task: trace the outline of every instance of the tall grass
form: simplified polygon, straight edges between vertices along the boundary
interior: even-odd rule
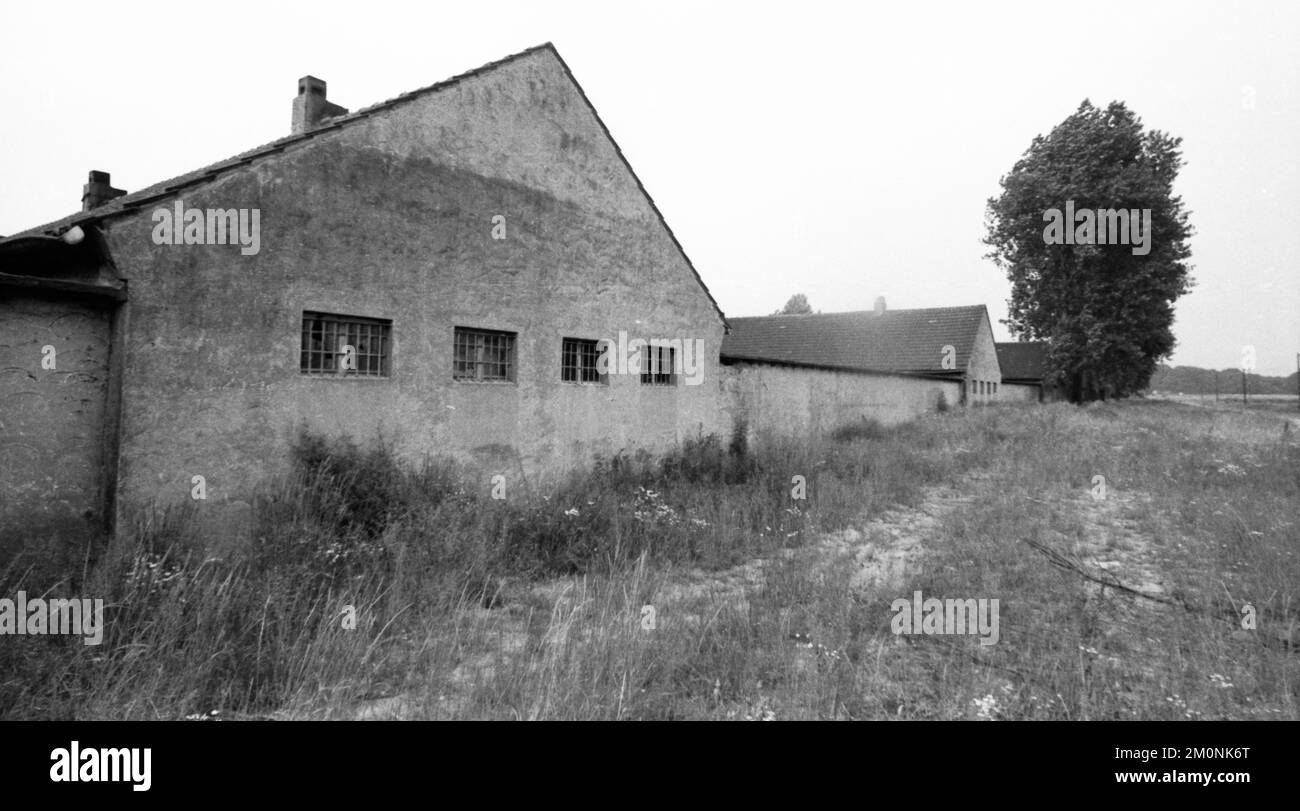
[[[269,485],[253,507],[253,541],[218,557],[194,536],[182,513],[161,513],[125,532],[71,581],[26,566],[4,572],[0,593],[69,593],[106,599],[107,628],[102,646],[83,646],[79,637],[7,637],[0,641],[0,715],[10,718],[351,718],[1297,718],[1300,581],[1300,447],[1278,429],[1235,423],[1170,403],[1119,403],[1080,409],[1065,404],[952,411],[888,429],[868,423],[850,425],[822,440],[752,436],[742,427],[729,439],[699,436],[656,458],[640,452],[599,459],[542,492],[498,500],[476,472],[443,459],[408,468],[381,443],[301,437],[293,475]],[[917,589],[929,596],[1001,600],[1001,641],[987,648],[968,637],[894,636],[889,603]],[[855,577],[866,544],[883,551],[898,537],[918,538],[924,553],[898,581],[864,586]],[[1105,572],[1162,600],[1139,597],[1082,576]],[[1258,630],[1242,630],[1239,609],[1248,602],[1259,614]],[[1095,474],[1107,477],[1106,500],[1090,497]],[[1055,549],[1079,568],[1058,566],[1039,549]]]
[[[38,577],[35,569],[9,568],[0,581],[0,593],[75,593],[105,600],[105,637],[100,646],[83,646],[80,637],[7,637],[0,649],[0,715],[13,718],[174,718],[205,715],[260,716],[289,705],[339,708],[404,682],[432,634],[461,634],[472,612],[527,603],[529,584],[559,577],[585,577],[584,594],[599,594],[603,611],[614,611],[613,593],[633,593],[629,573],[651,582],[673,567],[716,569],[799,544],[815,533],[842,525],[871,503],[899,497],[907,477],[883,476],[880,466],[903,448],[882,440],[878,453],[767,437],[752,451],[743,425],[726,445],[715,435],[688,440],[659,459],[642,453],[599,459],[543,494],[498,500],[472,474],[447,460],[430,460],[414,470],[401,464],[381,440],[367,445],[303,434],[294,449],[295,473],[263,488],[252,509],[252,541],[218,557],[197,537],[182,510],[151,515],[120,535],[77,582]],[[806,498],[790,497],[796,474],[806,477]]]
[[[925,595],[1000,598],[1003,639],[990,649],[960,637],[912,637],[889,659],[903,717],[1051,719],[1296,719],[1300,714],[1300,449],[1275,423],[1225,434],[1222,423],[1197,409],[1166,404],[1133,402],[1078,409],[1064,404],[1029,410],[997,410],[980,416],[985,428],[1002,437],[1002,451],[977,497],[946,516],[941,539],[898,595],[879,595],[870,615],[888,616],[887,598],[921,589]],[[1056,566],[1029,541],[1059,551],[1079,568]],[[1151,594],[1154,599],[1088,580],[1083,572]],[[1242,627],[1246,604],[1258,613],[1257,628]],[[1097,475],[1106,477],[1104,498],[1094,488]]]

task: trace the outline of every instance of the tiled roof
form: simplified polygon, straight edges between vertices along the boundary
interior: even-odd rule
[[[684,259],[725,325],[725,316],[665,219],[567,64],[549,41],[484,65],[451,78],[344,115],[327,119],[318,126],[306,132],[285,137],[191,172],[113,199],[89,211],[80,211],[55,221],[0,239],[0,243],[27,236],[58,235],[73,225],[130,213],[169,198],[183,190],[214,180],[231,170],[248,165],[259,159],[278,154],[291,147],[428,94],[449,88],[459,83],[543,50],[550,50],[580,95],[649,204],[675,246]]]
[[[1043,370],[1046,351],[1046,344],[1042,342],[997,342],[996,349],[1003,380],[1042,380]]]
[[[887,311],[879,315],[872,311],[806,315],[784,315],[728,319],[733,330],[723,340],[721,355],[726,360],[742,360],[871,371],[958,374],[967,367],[978,332],[987,314],[984,305]],[[942,363],[945,344],[953,346],[956,358],[956,370],[944,370]]]

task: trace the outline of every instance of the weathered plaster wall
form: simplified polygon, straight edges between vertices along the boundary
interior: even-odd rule
[[[863,417],[874,418],[886,425],[896,424],[936,409],[941,395],[951,407],[957,405],[960,387],[958,382],[884,374],[856,373],[769,364],[737,363],[723,367],[721,382],[721,406],[730,424],[743,417],[754,434],[809,436],[822,434]]]
[[[1035,385],[1024,385],[1004,383],[999,387],[998,400],[1004,402],[1039,402],[1039,387]]]
[[[131,290],[125,345],[120,488],[123,506],[188,500],[192,474],[205,475],[210,502],[246,498],[255,481],[285,468],[298,425],[366,441],[381,431],[407,459],[442,453],[481,459],[488,469],[528,478],[625,447],[663,447],[679,437],[717,430],[716,384],[722,320],[557,60],[544,50],[453,87],[318,137],[182,196],[186,208],[260,208],[261,250],[244,257],[237,246],[153,245],[151,211],[112,223],[107,238]],[[560,382],[561,337],[616,338],[620,329],[633,337],[705,340],[704,386],[644,387],[637,376],[612,376],[607,386]],[[392,320],[392,377],[323,379],[299,372],[300,327],[304,309]],[[452,380],[454,326],[516,331],[518,372],[514,383],[460,383]],[[504,215],[507,239],[492,239],[493,216]]]
[[[111,308],[99,303],[57,295],[37,295],[0,290],[0,562],[5,560],[30,539],[43,543],[57,539],[77,542],[102,532],[106,418],[108,399]],[[48,357],[53,368],[43,368],[43,359]]]
[[[966,373],[968,405],[981,405],[1000,400],[1001,386],[998,386],[999,391],[995,393],[981,393],[976,381],[999,384],[1001,380],[1000,367],[997,358],[995,340],[986,314],[973,346]]]

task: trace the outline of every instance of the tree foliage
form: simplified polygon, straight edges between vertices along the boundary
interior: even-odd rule
[[[1054,379],[1074,402],[1129,395],[1145,387],[1161,359],[1169,356],[1176,344],[1172,331],[1175,300],[1191,289],[1188,239],[1192,233],[1181,199],[1173,194],[1173,184],[1182,165],[1181,140],[1156,130],[1146,131],[1140,119],[1121,102],[1112,102],[1104,111],[1085,100],[1078,110],[1045,136],[1036,136],[1027,151],[1001,181],[1002,195],[988,201],[985,242],[992,248],[988,256],[1006,272],[1012,287],[1007,325],[1018,338],[1048,342],[1046,375]],[[1150,210],[1149,253],[1139,255],[1132,244],[1049,244],[1050,210],[1063,211],[1070,200],[1075,210]]]
[[[773,314],[777,315],[804,314],[812,314],[813,311],[805,295],[801,293],[796,293],[787,302],[782,309]]]

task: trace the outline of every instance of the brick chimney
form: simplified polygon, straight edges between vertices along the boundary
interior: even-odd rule
[[[883,315],[886,311],[886,302],[885,297],[880,296],[875,299],[874,308],[875,314],[878,316]]]
[[[309,75],[298,79],[298,93],[293,102],[292,125],[291,134],[302,134],[314,128],[328,118],[348,114],[348,109],[327,101],[326,92],[326,81]]]
[[[92,169],[89,173],[89,181],[83,188],[83,195],[82,199],[83,211],[89,211],[102,205],[115,198],[125,195],[126,191],[121,189],[113,188],[110,183],[110,173]]]

